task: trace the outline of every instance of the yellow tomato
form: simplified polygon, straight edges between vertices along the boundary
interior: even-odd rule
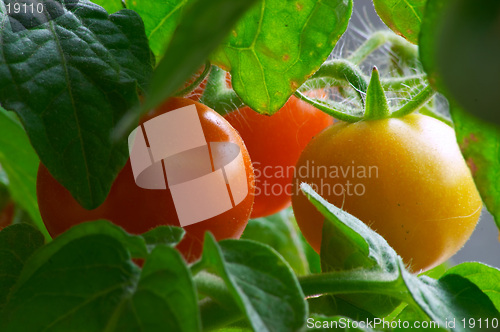
[[[469,170],[459,150],[453,129],[437,120],[417,113],[403,117],[361,122],[351,124],[343,123],[335,124],[314,138],[305,149],[297,164],[292,203],[298,224],[307,240],[316,251],[320,251],[323,217],[299,190],[299,184],[303,182],[309,183],[321,195],[331,203],[355,216],[383,236],[414,272],[430,269],[447,260],[463,246],[472,233],[481,213],[482,203]]]

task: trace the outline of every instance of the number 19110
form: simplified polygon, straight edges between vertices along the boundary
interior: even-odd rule
[[[44,7],[43,3],[39,3],[35,6],[33,3],[29,4],[29,5],[25,3],[24,4],[16,3],[13,4],[9,3],[7,5],[6,3],[7,14],[17,14],[21,13],[26,14],[32,14],[39,13],[39,14],[43,13],[44,9]]]

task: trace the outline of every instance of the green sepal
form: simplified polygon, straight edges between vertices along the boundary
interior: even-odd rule
[[[365,107],[364,120],[375,120],[387,118],[389,117],[390,113],[389,105],[385,96],[385,92],[380,81],[379,73],[377,67],[373,67],[372,73],[369,85],[367,90]]]

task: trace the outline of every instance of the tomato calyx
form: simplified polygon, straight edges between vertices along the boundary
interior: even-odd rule
[[[385,92],[381,84],[380,79],[379,72],[376,66],[374,66],[372,72],[371,79],[367,91],[366,97],[365,110],[363,120],[376,120],[388,118],[390,115],[390,111],[388,103],[385,94]]]

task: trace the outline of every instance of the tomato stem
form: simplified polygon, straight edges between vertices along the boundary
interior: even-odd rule
[[[318,109],[330,115],[339,120],[351,123],[357,122],[363,119],[361,116],[352,115],[357,112],[353,110],[344,105],[337,103],[335,109],[324,104],[316,101],[304,95],[298,91],[293,94],[300,99],[312,105]],[[332,105],[335,103],[332,101],[327,102]]]
[[[382,78],[381,83],[384,89],[397,90],[408,89],[410,86],[421,85],[426,81],[427,77],[425,74],[419,74],[410,76],[391,78]],[[314,77],[310,79],[298,89],[302,92],[314,89],[323,88],[337,87],[342,88],[349,87],[353,87],[346,78],[342,79],[335,77],[329,77],[326,76],[322,77]],[[369,79],[367,76],[363,75],[365,81],[367,82]],[[337,73],[336,76],[340,76]]]
[[[226,83],[226,72],[216,66],[213,66],[208,77],[205,89],[200,99],[200,102],[206,105],[214,110],[222,116],[232,111],[246,106],[233,89],[229,88]]]
[[[374,120],[383,119],[389,117],[390,111],[388,103],[385,94],[385,92],[381,84],[378,69],[375,67],[373,67],[370,83],[367,90],[365,111],[364,118],[366,120]]]
[[[366,79],[362,72],[354,65],[348,61],[344,60],[331,60],[326,62],[325,62],[313,76],[311,76],[311,79],[322,78],[327,78],[332,79],[339,82],[344,81],[348,82],[348,84],[354,88],[361,102],[364,104],[364,95],[367,90],[368,84]]]
[[[389,31],[377,31],[370,36],[367,40],[354,51],[348,59],[350,61],[354,64],[358,65],[362,63],[369,55],[382,46],[386,43],[390,43],[400,49],[403,50],[406,56],[411,58],[418,59],[418,48],[414,45],[410,43],[403,38]]]
[[[436,92],[432,87],[427,86],[423,89],[408,102],[399,109],[391,114],[391,117],[395,118],[398,117],[402,117],[406,115],[410,114],[418,110],[433,98]]]
[[[175,93],[174,96],[179,97],[185,96],[186,95],[191,92],[197,87],[198,87],[208,74],[210,72],[211,66],[210,62],[206,61],[204,69],[203,72],[188,86],[187,87],[180,90]]]
[[[407,89],[413,86],[423,85],[427,78],[426,74],[417,74],[419,75],[414,75],[402,77],[383,79],[381,80],[382,86],[385,90],[391,89],[392,90],[398,90]]]

